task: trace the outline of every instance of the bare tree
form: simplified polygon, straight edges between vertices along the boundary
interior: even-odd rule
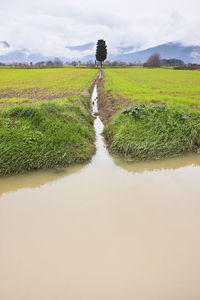
[[[158,68],[161,66],[161,62],[160,55],[158,53],[154,53],[156,54],[151,55],[147,61],[144,65],[146,67],[154,68]]]

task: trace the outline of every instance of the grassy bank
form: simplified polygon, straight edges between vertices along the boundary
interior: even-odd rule
[[[62,68],[60,69],[4,69],[0,70],[0,176],[22,173],[32,170],[68,166],[77,163],[82,163],[89,160],[94,152],[94,144],[95,136],[93,126],[93,120],[90,115],[90,103],[89,99],[90,95],[91,83],[97,74],[98,70],[81,70]]]
[[[194,110],[194,111],[178,106],[154,106],[136,105],[119,112],[112,122],[105,127],[104,132],[105,137],[111,152],[129,159],[135,160],[152,159],[156,159],[173,156],[191,151],[197,151],[200,146],[200,112]]]
[[[94,148],[93,144],[95,139],[93,127],[93,120],[90,115],[85,112],[80,106],[75,103],[66,102],[61,104],[57,103],[48,102],[35,106],[27,105],[17,106],[13,106],[0,112],[0,175],[8,175],[20,173],[36,169],[41,169],[65,166],[77,163],[81,163],[89,160],[94,152]]]

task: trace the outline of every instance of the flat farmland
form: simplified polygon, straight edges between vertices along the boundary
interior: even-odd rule
[[[57,68],[53,69],[0,69],[0,108],[6,106],[10,104],[18,104],[29,102],[34,102],[40,100],[50,100],[60,98],[73,97],[81,94],[85,92],[89,87],[93,79],[97,73],[97,70],[87,69],[58,68]]]
[[[146,104],[151,105],[168,103],[166,104],[181,104],[191,108],[200,108],[200,71],[187,71],[167,69],[107,69],[104,71],[105,75],[105,82],[104,86],[105,90],[110,92],[115,98],[121,97],[125,99],[129,99],[131,104]]]

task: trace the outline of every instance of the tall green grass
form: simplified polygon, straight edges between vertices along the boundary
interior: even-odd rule
[[[104,132],[105,137],[111,151],[128,159],[136,160],[151,159],[156,159],[173,156],[191,151],[197,151],[200,146],[200,112],[194,111],[177,106],[155,106],[151,107],[143,105],[136,105],[138,106],[133,106],[120,112],[109,125],[105,127]]]
[[[20,173],[36,169],[41,169],[65,166],[77,163],[81,163],[89,160],[94,152],[94,142],[95,136],[93,126],[93,118],[83,110],[76,103],[64,103],[60,104],[51,102],[48,102],[37,106],[26,105],[18,106],[13,106],[5,110],[0,113],[0,175],[8,175]]]

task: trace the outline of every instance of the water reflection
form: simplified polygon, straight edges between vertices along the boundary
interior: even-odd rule
[[[129,162],[119,158],[113,157],[113,160],[116,165],[117,166],[122,168],[129,172],[138,173],[142,173],[146,171],[152,172],[151,171],[173,170],[189,166],[193,166],[195,167],[200,166],[200,155],[192,153],[191,153],[180,156],[177,156],[177,157],[160,160],[141,161]]]
[[[9,192],[13,192],[25,188],[37,188],[42,186],[46,184],[50,184],[57,181],[72,175],[76,173],[81,176],[88,177],[88,181],[90,181],[90,177],[97,178],[98,182],[100,174],[106,174],[103,176],[114,173],[119,174],[120,177],[124,174],[120,173],[120,169],[130,172],[134,174],[146,172],[160,172],[166,170],[175,170],[191,166],[192,167],[196,167],[200,166],[200,155],[194,154],[188,154],[178,157],[155,161],[133,162],[128,162],[122,159],[110,156],[103,142],[103,138],[99,137],[96,142],[97,147],[97,151],[92,160],[91,163],[83,165],[78,165],[57,170],[37,171],[22,175],[10,176],[11,177],[0,178],[0,196],[4,193]],[[94,121],[96,126],[102,128],[99,118]],[[82,172],[84,174],[78,174]],[[75,181],[79,179],[75,179]]]
[[[59,169],[53,169],[44,171],[36,171],[20,175],[5,177],[0,178],[0,196],[4,193],[8,192],[12,192],[25,188],[37,188],[42,186],[48,183],[54,182],[60,179],[73,174],[82,170],[86,167],[86,163],[84,166],[84,164],[82,165],[78,165],[70,167]]]

